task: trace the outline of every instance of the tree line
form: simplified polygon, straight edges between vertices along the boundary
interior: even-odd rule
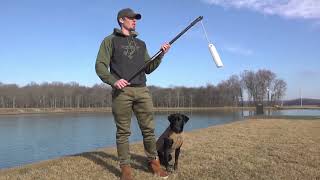
[[[252,71],[245,71],[237,75],[233,75],[226,80],[222,81],[216,85],[210,84],[199,87],[182,87],[184,86],[164,88],[155,86],[149,86],[153,101],[155,107],[205,107],[228,106],[233,106],[254,105],[258,103],[269,103],[269,105],[277,104],[285,94],[287,84],[283,79],[278,79],[273,71],[261,69],[256,72]],[[112,89],[109,85],[103,84],[96,84],[91,87],[80,85],[76,82],[64,83],[60,82],[44,83],[38,84],[33,82],[21,87],[15,84],[4,84],[0,82],[0,108],[87,108],[110,107],[112,103]],[[246,92],[246,100],[243,99]]]

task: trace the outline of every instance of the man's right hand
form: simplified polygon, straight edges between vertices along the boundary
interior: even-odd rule
[[[121,89],[131,84],[124,79],[119,79],[121,80],[117,80],[114,84],[114,87],[117,89]]]

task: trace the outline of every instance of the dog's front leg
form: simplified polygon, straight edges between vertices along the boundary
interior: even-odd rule
[[[178,168],[178,161],[180,153],[180,147],[176,149],[175,152],[175,157],[174,170],[177,170]]]
[[[170,156],[170,148],[171,148],[173,144],[173,140],[168,138],[165,138],[164,141],[164,164],[166,168],[166,170],[170,172],[171,171],[169,166]]]
[[[161,165],[164,165],[164,153],[160,151],[156,151],[158,152],[158,155],[160,162]]]

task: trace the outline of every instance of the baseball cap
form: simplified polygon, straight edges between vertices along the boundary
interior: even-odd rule
[[[139,20],[140,18],[141,20],[141,14],[135,12],[131,9],[130,8],[127,8],[123,9],[118,12],[117,19],[119,20],[120,18],[127,17],[132,17],[130,18],[134,17],[134,18]]]

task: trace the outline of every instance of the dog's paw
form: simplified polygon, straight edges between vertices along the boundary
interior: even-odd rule
[[[177,171],[178,169],[178,165],[176,163],[174,166],[174,171]]]
[[[166,167],[166,171],[170,173],[174,172],[174,166],[170,165]]]

